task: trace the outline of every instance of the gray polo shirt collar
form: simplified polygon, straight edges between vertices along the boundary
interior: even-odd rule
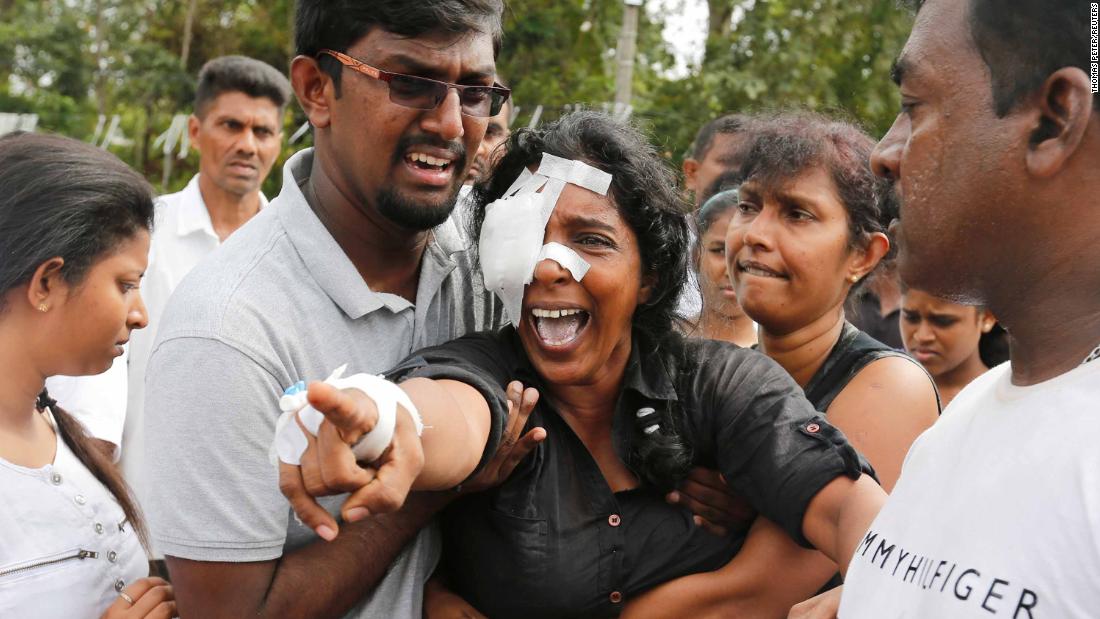
[[[357,319],[384,307],[396,314],[414,305],[399,295],[372,291],[339,245],[313,211],[299,187],[309,179],[313,160],[313,149],[306,149],[295,154],[285,163],[283,171],[283,185],[279,196],[271,203],[289,239],[316,283],[349,318]],[[466,249],[452,222],[448,221],[433,232],[422,260],[417,296],[425,310],[448,276],[457,267],[453,255]]]

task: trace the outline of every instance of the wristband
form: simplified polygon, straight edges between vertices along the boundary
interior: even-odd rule
[[[343,377],[346,364],[333,372],[324,382],[338,389],[354,388],[360,390],[374,401],[378,414],[378,420],[373,429],[362,436],[352,448],[357,460],[371,462],[378,459],[392,442],[396,421],[397,404],[405,408],[413,420],[418,436],[422,435],[424,426],[418,411],[406,393],[395,384],[380,376],[361,374]],[[275,435],[269,454],[270,461],[276,465],[279,461],[299,466],[301,457],[308,445],[307,439],[295,421],[295,415],[309,433],[315,436],[325,415],[308,405],[305,381],[300,381],[285,391],[279,402],[282,413],[276,424]]]

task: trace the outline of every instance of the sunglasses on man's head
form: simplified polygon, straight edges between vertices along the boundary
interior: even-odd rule
[[[432,110],[439,106],[452,88],[458,91],[462,114],[475,117],[491,117],[497,115],[510,94],[510,89],[499,86],[463,85],[439,81],[427,78],[385,71],[378,69],[340,52],[324,49],[317,55],[329,55],[345,66],[367,76],[387,83],[389,90],[389,98],[392,103],[406,107],[423,110]]]

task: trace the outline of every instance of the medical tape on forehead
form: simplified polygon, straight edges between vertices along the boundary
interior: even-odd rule
[[[548,153],[543,153],[539,168],[533,173],[525,169],[505,194],[506,199],[523,193],[538,192],[543,198],[545,206],[543,216],[548,220],[566,183],[583,188],[602,196],[606,195],[612,181],[611,175],[582,161],[565,159]]]
[[[397,404],[401,405],[412,417],[418,435],[422,434],[424,427],[417,409],[406,393],[395,384],[380,376],[361,374],[344,377],[345,365],[337,369],[324,381],[338,389],[354,388],[360,390],[374,401],[378,414],[378,419],[373,429],[362,436],[352,449],[357,461],[372,462],[378,459],[391,444],[396,424]],[[308,404],[304,382],[300,382],[287,390],[280,399],[279,403],[282,414],[277,421],[275,435],[269,454],[272,465],[280,461],[299,466],[302,455],[308,446],[307,438],[295,421],[295,416],[312,436],[316,435],[325,416]]]
[[[567,182],[601,195],[606,195],[612,181],[612,176],[581,161],[565,159],[544,152],[539,167],[534,173],[525,169],[500,199],[487,206],[479,246],[479,254],[485,286],[500,297],[511,323],[518,325],[524,287],[531,282],[536,265],[543,259],[553,259],[569,271],[578,282],[591,266],[573,250],[557,243],[542,244],[546,226]]]
[[[540,166],[536,174],[584,188],[602,196],[606,195],[612,181],[612,176],[606,172],[593,167],[582,161],[564,159],[544,152]]]
[[[529,183],[533,183],[533,179],[537,180],[534,174],[529,169],[524,168],[521,173],[505,193],[502,199],[511,198],[522,190]],[[538,185],[533,187],[531,191],[537,190],[542,185],[540,180]]]

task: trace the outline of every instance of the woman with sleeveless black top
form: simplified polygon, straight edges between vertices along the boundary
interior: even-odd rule
[[[727,231],[727,258],[737,294],[746,312],[761,325],[760,350],[778,362],[800,384],[815,407],[847,434],[870,461],[887,492],[893,487],[909,444],[938,417],[939,403],[933,380],[916,361],[861,332],[845,320],[843,306],[848,296],[874,269],[891,248],[885,231],[896,210],[889,185],[873,176],[868,163],[874,140],[852,125],[805,112],[759,119],[746,165],[738,210]]]
[[[746,167],[739,208],[727,232],[727,258],[732,279],[746,312],[762,325],[760,349],[777,361],[802,385],[811,404],[847,434],[873,466],[883,487],[889,492],[900,474],[901,464],[913,440],[936,420],[941,408],[934,383],[923,367],[906,355],[872,338],[844,319],[843,304],[850,294],[891,249],[885,231],[896,210],[890,188],[873,176],[868,163],[874,141],[854,126],[815,115],[782,115],[762,120]],[[840,584],[836,577],[828,585]]]
[[[845,320],[843,308],[846,298],[875,268],[891,247],[885,231],[895,211],[889,186],[873,176],[868,160],[875,141],[854,126],[811,113],[788,113],[756,119],[752,128],[753,142],[746,157],[737,209],[726,233],[726,257],[737,297],[747,315],[759,324],[760,350],[779,363],[803,388],[812,405],[845,434],[874,467],[881,485],[889,492],[900,474],[901,465],[911,443],[938,418],[940,407],[934,382],[924,369],[911,358],[871,338]],[[746,575],[732,563],[717,571],[680,578],[650,592],[644,601],[657,608],[670,599],[699,599],[692,615],[719,614],[730,608],[744,608],[722,596]],[[790,604],[809,597],[835,575],[836,569],[822,554],[786,545],[790,552],[772,553],[773,576],[789,581],[788,592],[802,592]],[[757,519],[751,538],[784,544],[770,523]],[[756,613],[741,613],[736,616],[767,616]]]

